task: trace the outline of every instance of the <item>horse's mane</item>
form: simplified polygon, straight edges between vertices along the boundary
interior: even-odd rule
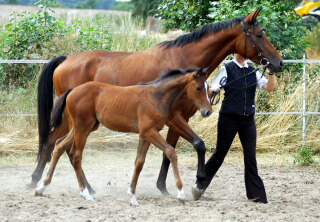
[[[219,31],[224,30],[240,23],[246,17],[238,17],[240,18],[235,18],[230,20],[222,21],[205,25],[201,28],[200,28],[195,31],[181,36],[174,40],[170,41],[165,41],[161,43],[157,44],[161,47],[165,47],[165,49],[167,49],[175,46],[180,47],[181,47],[190,43],[195,42],[199,40],[207,33],[215,33]]]
[[[161,75],[160,77],[155,80],[145,83],[143,82],[137,84],[139,85],[149,85],[164,81],[170,78],[175,78],[179,76],[184,75],[188,73],[196,71],[199,68],[188,68],[190,69],[181,70],[183,69],[170,70]]]

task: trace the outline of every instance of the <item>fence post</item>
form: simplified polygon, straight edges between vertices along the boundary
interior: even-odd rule
[[[303,58],[304,62],[303,60],[303,120],[302,133],[303,131],[302,140],[302,147],[305,147],[306,145],[306,102],[307,98],[306,91],[306,58],[304,54]]]

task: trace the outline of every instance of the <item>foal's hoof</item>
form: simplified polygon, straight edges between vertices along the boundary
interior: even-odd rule
[[[83,189],[85,190],[80,191],[80,195],[86,200],[90,201],[94,201],[94,200],[91,196],[87,188]]]
[[[194,200],[199,200],[202,195],[203,195],[204,191],[205,190],[200,190],[197,186],[197,184],[194,184],[192,188],[192,195]]]
[[[180,204],[185,205],[186,204],[186,200],[184,199],[182,199],[178,198],[178,200]]]
[[[42,192],[40,192],[36,190],[35,192],[35,196],[42,196]]]
[[[185,194],[183,188],[180,190],[178,188],[178,197],[177,195],[178,200],[181,204],[185,205],[186,200],[185,199]]]
[[[43,182],[36,188],[35,192],[35,196],[42,196],[43,193],[47,186],[43,183],[45,182]]]

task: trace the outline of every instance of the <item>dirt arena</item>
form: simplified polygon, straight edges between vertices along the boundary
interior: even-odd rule
[[[179,165],[182,178],[184,182],[187,201],[185,205],[181,205],[176,198],[177,193],[174,183],[172,169],[169,171],[167,187],[172,196],[162,196],[155,186],[162,154],[158,149],[152,147],[147,156],[146,163],[140,177],[137,188],[137,196],[140,206],[136,207],[130,206],[128,197],[126,193],[132,175],[136,149],[127,149],[121,152],[115,150],[93,149],[89,147],[84,154],[84,170],[90,183],[96,191],[95,202],[83,200],[80,196],[76,176],[65,155],[64,154],[58,165],[52,183],[45,191],[42,197],[34,197],[34,191],[26,188],[31,179],[31,175],[35,167],[35,155],[7,155],[0,157],[0,221],[153,221],[288,221],[292,222],[297,221],[320,221],[320,197],[319,188],[320,182],[319,169],[315,167],[303,167],[292,164],[292,158],[289,154],[258,153],[258,159],[260,174],[264,180],[270,204],[259,204],[250,202],[246,199],[243,174],[242,154],[238,151],[231,152],[205,194],[199,201],[192,201],[191,188],[195,180],[196,170],[196,160],[195,153],[189,152],[179,152]]]

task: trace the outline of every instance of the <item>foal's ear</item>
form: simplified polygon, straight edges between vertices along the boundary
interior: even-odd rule
[[[258,9],[247,16],[244,20],[245,23],[249,26],[253,25],[257,20],[257,18],[262,9],[260,8],[258,8]]]
[[[198,69],[193,73],[193,77],[196,78],[202,76],[203,72],[203,69],[205,68],[200,68]]]

